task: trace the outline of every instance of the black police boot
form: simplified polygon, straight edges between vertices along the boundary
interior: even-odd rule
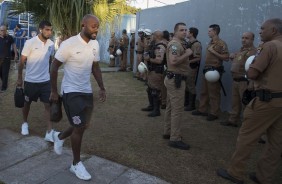
[[[153,110],[149,115],[148,113],[148,117],[153,117],[160,116],[160,100],[158,96],[154,96],[153,99]]]
[[[153,98],[152,93],[150,88],[147,88],[146,92],[147,90],[147,92],[149,103],[149,105],[145,108],[140,109],[143,111],[153,111]]]
[[[187,91],[185,91],[185,97],[184,101],[185,99],[184,103],[184,107],[187,107],[189,105],[190,101],[189,102],[190,98],[189,100],[190,93]]]
[[[187,107],[186,106],[184,110],[186,111],[190,111],[195,110],[195,106],[196,94],[191,94],[190,92],[189,97],[189,105]]]

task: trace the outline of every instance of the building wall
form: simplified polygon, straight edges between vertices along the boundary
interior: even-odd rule
[[[259,35],[260,27],[263,21],[270,18],[282,18],[282,0],[191,0],[186,2],[185,2],[158,8],[152,8],[143,10],[136,15],[136,29],[141,28],[149,28],[152,30],[160,29],[161,30],[168,30],[169,32],[173,32],[174,25],[178,22],[183,22],[187,24],[187,27],[197,27],[199,30],[198,40],[202,43],[203,49],[202,63],[205,63],[206,46],[210,40],[207,35],[209,25],[214,24],[219,24],[221,28],[220,37],[227,43],[230,53],[238,51],[241,46],[241,41],[240,39],[243,32],[250,31],[255,32],[255,46],[257,46],[260,40]],[[222,94],[221,107],[222,111],[229,111],[231,108],[231,87],[232,81],[230,71],[230,62],[224,62],[225,71],[222,81],[225,87],[227,94],[225,98]],[[202,74],[200,69],[197,87],[198,92],[200,91]]]
[[[109,63],[110,57],[109,59],[109,54],[107,51],[109,45],[110,35],[111,37],[111,32],[114,31],[117,38],[121,38],[123,28],[124,29],[126,29],[129,37],[130,39],[130,31],[131,29],[135,29],[136,25],[136,16],[134,15],[123,15],[121,19],[119,21],[118,18],[115,20],[113,25],[107,25],[103,32],[99,32],[98,37],[97,39],[100,45],[100,53],[101,61],[106,62],[104,63]],[[128,64],[129,62],[129,50],[128,52]],[[116,61],[119,62],[119,60],[120,59],[116,58]]]

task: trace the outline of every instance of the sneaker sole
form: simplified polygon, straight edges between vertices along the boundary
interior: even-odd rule
[[[48,138],[44,138],[45,141],[49,142],[54,143],[54,140],[52,140]]]
[[[89,179],[82,178],[76,175],[75,171],[71,168],[69,169],[71,173],[75,174],[76,177],[82,180],[86,181],[91,180],[91,176]]]
[[[28,133],[22,133],[21,131],[21,134],[25,136],[30,134]]]

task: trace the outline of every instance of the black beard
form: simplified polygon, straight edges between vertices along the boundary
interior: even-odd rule
[[[41,33],[42,38],[46,40],[50,39],[46,37],[42,34]]]

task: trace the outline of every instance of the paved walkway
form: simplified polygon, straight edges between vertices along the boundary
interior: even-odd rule
[[[85,183],[104,184],[167,184],[169,183],[156,177],[107,160],[93,155],[82,155],[84,165],[92,176],[92,180],[88,181],[83,181],[79,179],[73,174],[69,170],[72,159],[72,154],[70,148],[64,148],[63,154],[59,156],[54,153],[52,144],[45,141],[41,137],[33,136],[23,136],[19,133],[14,132],[6,129],[0,129],[0,180],[6,184],[81,184]]]

